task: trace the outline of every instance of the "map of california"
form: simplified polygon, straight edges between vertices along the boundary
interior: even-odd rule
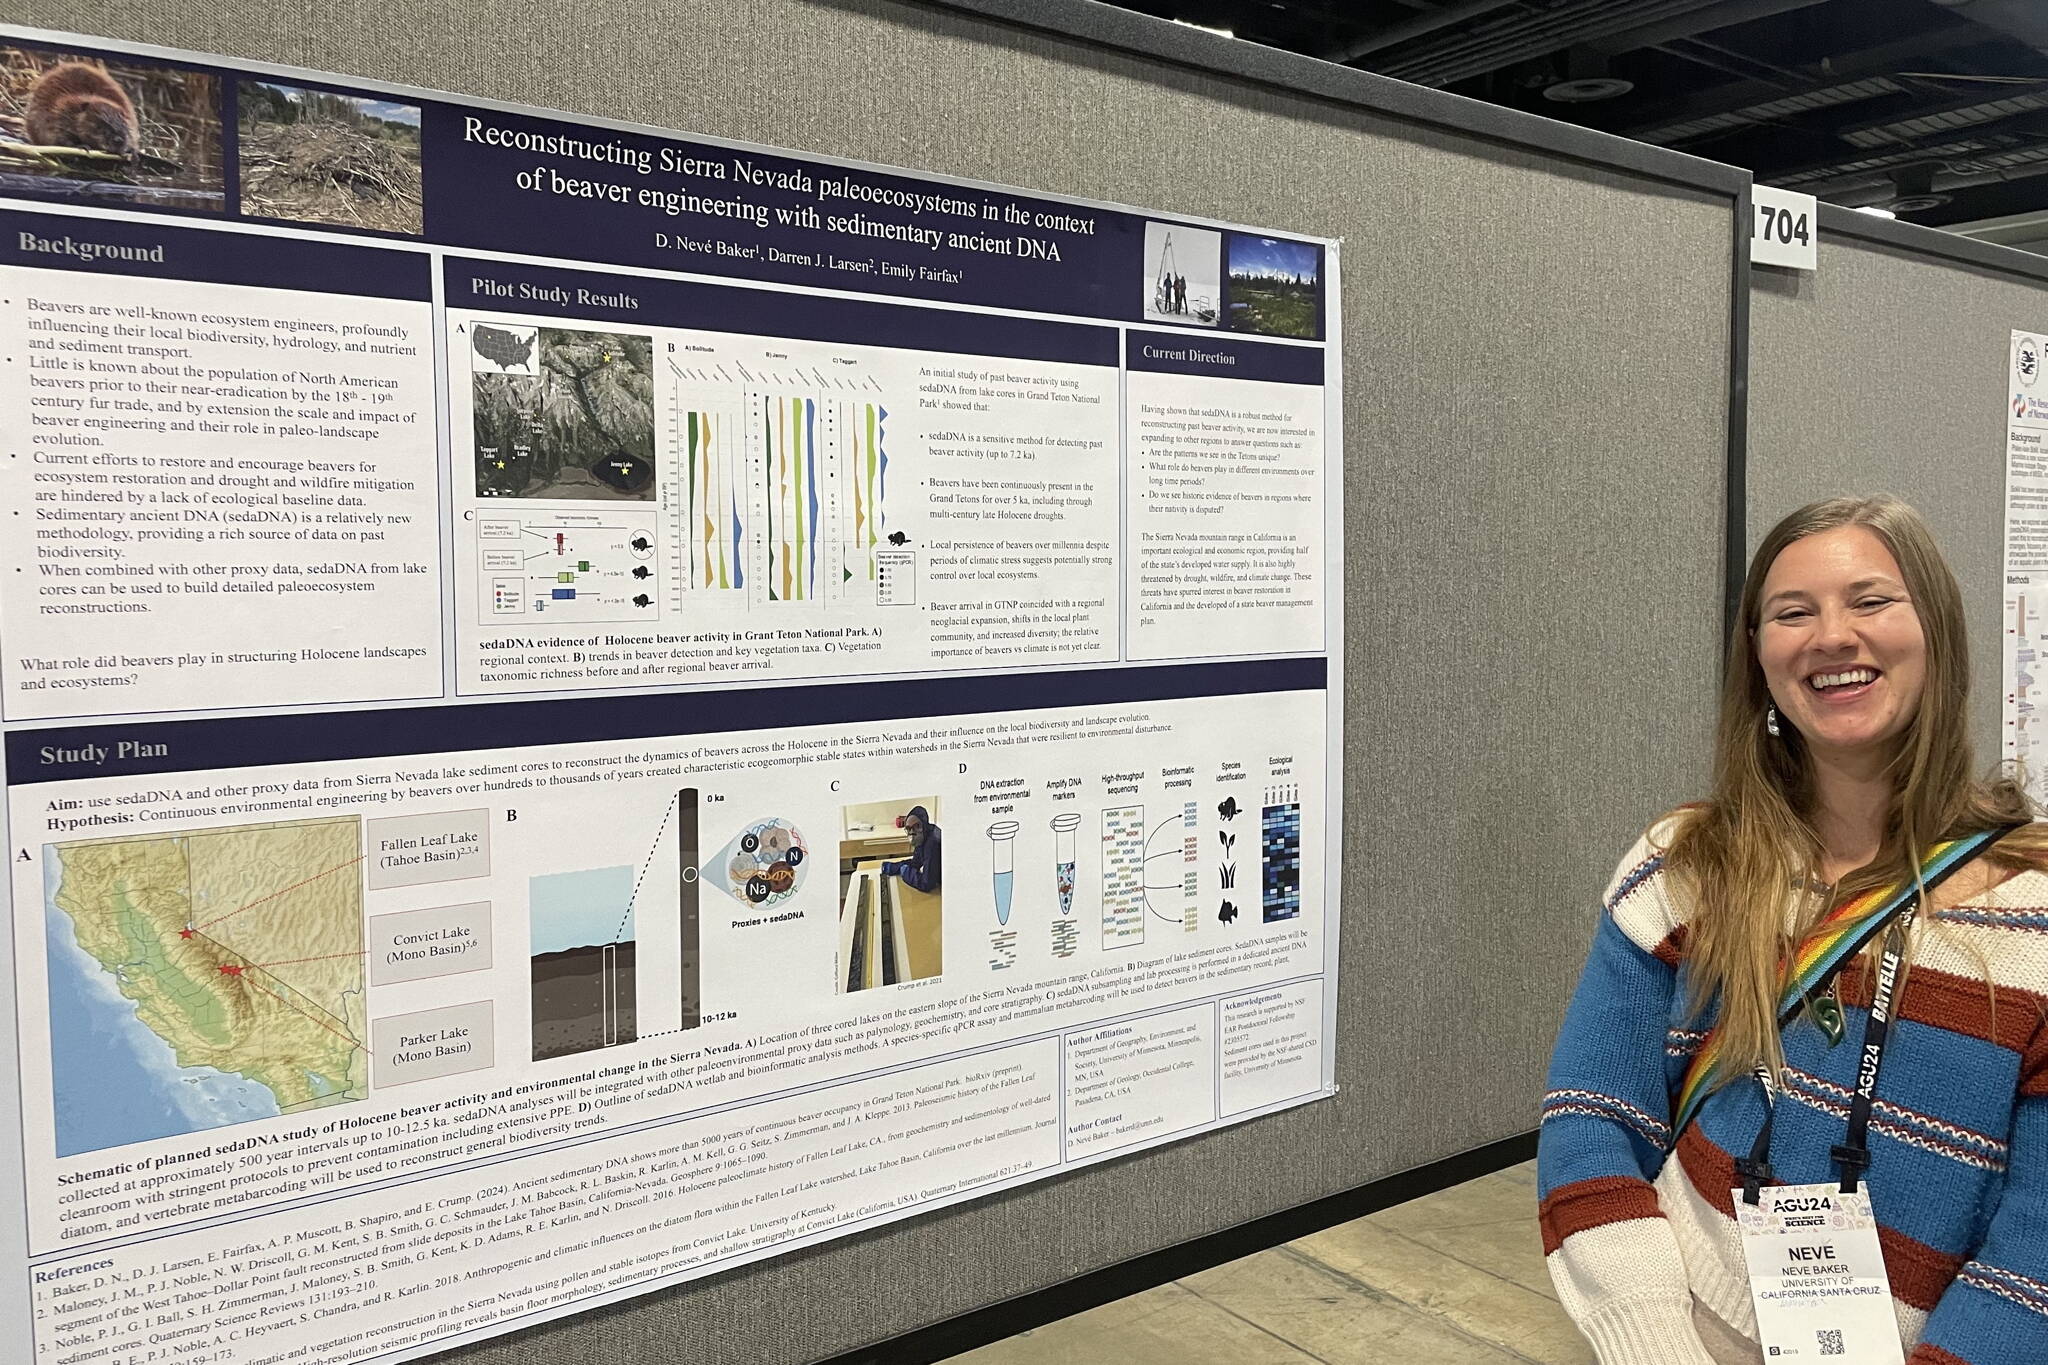
[[[360,821],[348,817],[241,826],[194,833],[67,842],[53,847],[60,873],[52,902],[69,918],[78,946],[112,978],[142,1025],[168,1045],[180,1068],[210,1068],[263,1086],[283,1114],[365,1098],[368,1082]]]

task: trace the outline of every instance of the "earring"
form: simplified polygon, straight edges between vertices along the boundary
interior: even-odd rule
[[[1767,707],[1766,728],[1769,735],[1774,738],[1781,737],[1781,731],[1774,704]]]

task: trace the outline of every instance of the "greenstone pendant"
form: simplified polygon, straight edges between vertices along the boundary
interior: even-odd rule
[[[1831,1048],[1841,1043],[1845,1035],[1845,1019],[1838,1001],[1830,996],[1823,996],[1809,1001],[1814,1020],[1826,1036]]]

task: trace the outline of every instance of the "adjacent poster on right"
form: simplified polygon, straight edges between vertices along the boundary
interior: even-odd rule
[[[2010,336],[2003,567],[2003,729],[2005,758],[2018,761],[2028,792],[2038,801],[2048,795],[2048,720],[2044,720],[2040,646],[2048,604],[2048,383],[2042,383],[2043,354],[2048,334],[2014,330]]]

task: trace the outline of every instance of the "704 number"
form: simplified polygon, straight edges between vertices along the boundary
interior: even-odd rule
[[[1790,209],[1759,205],[1757,209],[1759,218],[1756,234],[1765,240],[1774,240],[1787,245],[1796,242],[1802,246],[1810,244],[1809,214],[1801,212],[1795,217]]]

